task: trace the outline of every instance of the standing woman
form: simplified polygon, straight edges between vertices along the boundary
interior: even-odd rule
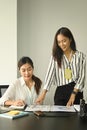
[[[34,104],[36,99],[40,92],[41,86],[42,83],[40,79],[33,74],[34,68],[33,61],[28,57],[22,57],[18,62],[18,66],[21,77],[19,78],[10,85],[7,90],[1,98],[0,101],[0,105],[7,105],[5,106],[13,105],[20,106],[25,105],[29,105]]]
[[[71,31],[67,28],[66,27],[62,27],[57,31],[55,35],[53,47],[52,54],[49,65],[48,70],[46,75],[44,88],[41,95],[37,98],[36,103],[39,103],[43,101],[45,97],[46,93],[49,89],[54,79],[57,85],[56,92],[55,91],[54,101],[55,105],[65,105],[70,106],[74,104],[78,104],[80,103],[80,99],[83,98],[83,89],[85,81],[86,65],[86,59],[84,54],[76,49],[76,44],[73,36]]]

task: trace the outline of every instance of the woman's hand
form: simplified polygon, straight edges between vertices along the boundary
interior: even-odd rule
[[[12,105],[17,106],[21,106],[25,105],[25,102],[22,100],[20,99],[15,101],[13,100],[9,100],[5,101],[4,105],[8,106]]]
[[[70,106],[74,104],[75,99],[76,95],[77,94],[79,90],[75,88],[74,89],[71,94],[69,101],[68,101],[66,106]]]
[[[66,106],[70,106],[73,105],[73,104],[75,100],[76,95],[75,94],[71,94],[69,101],[68,101]]]
[[[43,90],[43,91],[40,96],[36,99],[35,103],[37,104],[41,104],[43,101],[45,97],[47,90]]]
[[[25,105],[24,101],[20,99],[15,101],[14,101],[13,105],[17,106],[21,106]]]

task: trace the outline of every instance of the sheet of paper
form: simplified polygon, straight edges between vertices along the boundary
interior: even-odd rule
[[[7,112],[11,109],[10,108],[2,106],[0,106],[0,114],[6,112]]]
[[[12,105],[8,108],[13,109],[20,109],[21,110],[25,108],[25,104],[24,106],[16,106]]]
[[[0,110],[8,110],[6,111],[10,110],[9,107],[0,106]]]
[[[68,107],[64,106],[60,106],[55,105],[51,106],[51,111],[53,111],[56,112],[54,111],[61,112],[76,112],[73,106]]]
[[[29,105],[31,106],[27,106],[25,110],[26,111],[50,111],[50,105]]]

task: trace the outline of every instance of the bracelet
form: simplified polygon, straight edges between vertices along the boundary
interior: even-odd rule
[[[74,91],[71,91],[73,92],[71,93],[76,95],[78,93]]]

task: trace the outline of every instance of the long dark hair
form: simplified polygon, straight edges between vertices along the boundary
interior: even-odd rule
[[[62,50],[58,45],[57,36],[60,34],[64,35],[64,36],[69,38],[71,41],[70,46],[73,51],[76,51],[76,44],[72,33],[68,28],[64,27],[60,28],[56,33],[54,39],[53,47],[52,52],[52,54],[55,60],[57,60],[58,66],[61,67],[61,63],[63,55],[63,51]]]
[[[20,67],[25,64],[27,63],[31,65],[32,67],[33,68],[34,68],[33,61],[32,62],[31,58],[25,56],[21,58],[18,62],[18,67],[20,71]],[[42,82],[39,78],[34,75],[32,77],[33,81],[34,79],[35,85],[35,89],[37,94],[39,94],[42,83]]]

